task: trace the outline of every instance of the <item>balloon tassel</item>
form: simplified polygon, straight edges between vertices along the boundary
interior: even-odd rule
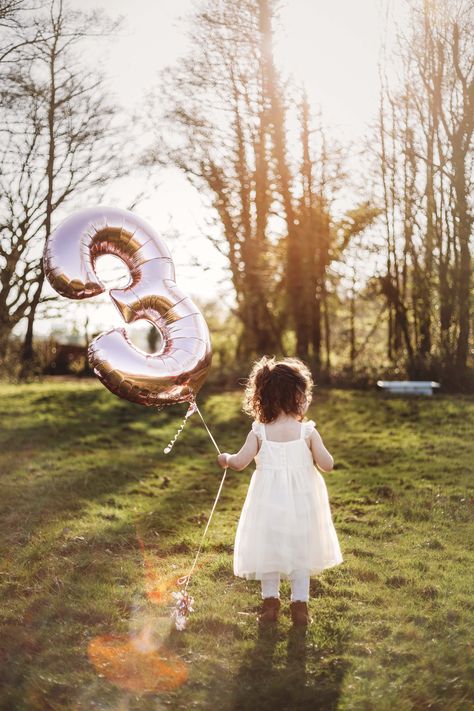
[[[170,453],[176,441],[183,429],[189,417],[197,410],[197,406],[194,401],[189,403],[189,407],[186,413],[181,425],[173,438],[169,443],[163,450],[165,454]]]

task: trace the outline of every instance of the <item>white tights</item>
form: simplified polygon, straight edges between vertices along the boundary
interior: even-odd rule
[[[307,602],[309,599],[309,589],[310,577],[306,572],[300,571],[296,571],[290,576],[291,586],[291,601],[302,601]],[[279,598],[280,578],[280,573],[267,573],[262,576],[261,584],[262,590],[262,598],[273,597]]]

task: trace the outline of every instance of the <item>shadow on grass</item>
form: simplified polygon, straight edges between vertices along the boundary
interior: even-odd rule
[[[259,711],[295,711],[299,710],[328,711],[337,708],[341,692],[342,683],[347,666],[347,662],[341,658],[342,644],[330,650],[320,649],[313,643],[310,631],[300,627],[292,627],[288,633],[285,652],[277,653],[277,648],[284,640],[277,627],[260,628],[255,644],[246,657],[236,676],[234,698],[231,708],[235,711],[241,711],[259,709]]]
[[[152,609],[146,598],[146,572],[139,561],[139,546],[134,530],[128,522],[106,532],[83,544],[84,550],[79,550],[80,542],[71,542],[71,549],[59,549],[54,562],[40,566],[28,581],[28,588],[23,589],[23,583],[11,580],[10,589],[5,586],[5,594],[17,599],[14,612],[3,626],[2,649],[0,653],[2,664],[2,691],[0,695],[0,709],[33,708],[71,708],[70,702],[76,695],[75,676],[87,680],[86,684],[93,683],[96,674],[87,658],[87,644],[97,634],[129,633],[130,624],[141,623],[140,605],[152,615]],[[127,558],[135,548],[137,560],[137,581],[130,580],[128,587],[105,605],[97,595],[104,596],[108,585],[116,583],[120,568],[121,552],[125,547]],[[179,524],[186,509],[173,507],[173,496],[166,494],[154,513],[158,521],[162,512],[175,517]],[[37,704],[30,706],[23,706],[37,685]],[[97,692],[102,700],[107,692],[102,686]],[[39,672],[43,668],[49,670],[44,678]],[[91,579],[91,593],[87,593],[88,579]],[[36,659],[32,671],[28,671],[33,659]],[[186,649],[176,644],[178,653]],[[114,694],[122,694],[115,689]]]
[[[18,538],[8,543],[8,551],[14,544],[24,544],[38,527],[68,513],[74,518],[81,516],[85,508],[93,502],[115,506],[112,496],[126,494],[154,497],[161,508],[176,502],[166,519],[179,523],[179,508],[185,509],[182,496],[190,483],[180,475],[186,470],[191,452],[214,456],[207,434],[197,418],[178,444],[179,451],[168,457],[163,456],[163,449],[173,432],[172,424],[181,425],[180,412],[177,408],[168,408],[160,413],[114,398],[110,400],[95,391],[61,392],[30,398],[29,407],[37,410],[38,417],[27,417],[17,420],[14,426],[2,433],[0,443],[3,454],[7,457],[2,475],[3,496],[0,511],[3,517],[10,517],[7,532],[18,530]],[[168,495],[158,489],[156,477],[167,475]],[[145,482],[151,478],[155,488],[147,491]],[[49,410],[40,414],[42,402]],[[193,470],[205,469],[205,461],[198,467]],[[173,469],[181,476],[172,477]],[[134,490],[129,487],[139,481]],[[155,433],[162,429],[162,436]],[[189,501],[189,509],[195,502]]]
[[[274,659],[276,646],[279,640],[279,634],[277,626],[270,626],[266,628],[260,625],[257,639],[253,648],[245,656],[245,660],[237,674],[235,682],[235,697],[232,708],[236,710],[276,708],[277,700],[270,689],[277,676]]]
[[[134,523],[143,523],[145,530],[156,529],[164,533],[159,546],[163,549],[170,547],[175,535],[186,551],[195,549],[195,524],[189,525],[188,517],[197,507],[209,510],[215,491],[214,476],[203,474],[204,464],[185,477],[190,452],[197,443],[202,449],[208,446],[207,435],[196,419],[196,427],[188,428],[178,456],[166,460],[162,454],[163,440],[147,443],[146,463],[133,444],[143,445],[144,431],[128,431],[128,423],[149,422],[150,411],[130,407],[118,400],[105,403],[97,397],[100,414],[93,406],[95,393],[80,392],[72,397],[65,392],[52,406],[49,396],[35,399],[34,406],[51,405],[53,416],[64,407],[64,413],[58,423],[25,418],[12,433],[4,433],[4,447],[14,454],[30,444],[41,471],[39,475],[27,475],[22,462],[13,459],[2,485],[8,480],[8,496],[4,497],[4,532],[9,575],[5,587],[5,618],[2,652],[4,690],[0,702],[0,708],[19,708],[38,681],[37,671],[25,673],[34,658],[48,670],[48,679],[42,681],[37,708],[47,708],[54,702],[60,708],[74,692],[70,671],[93,678],[84,653],[88,638],[117,624],[121,614],[126,618],[133,614],[125,592],[109,609],[94,597],[111,583],[121,580],[130,586],[131,602],[133,581],[121,576],[121,555],[131,560],[140,556]],[[168,428],[180,414],[158,414],[151,424],[153,428]],[[175,467],[178,475],[163,489],[156,481],[156,467],[168,475]],[[106,437],[118,443],[105,458],[94,457],[94,449],[98,453],[107,448]],[[49,528],[64,520],[64,533],[49,534]],[[94,431],[98,440],[83,445],[83,438]],[[92,409],[86,423],[75,412]],[[144,588],[145,578],[139,567],[138,589]],[[103,512],[88,508],[90,504],[106,505]],[[114,506],[126,516],[122,520],[113,512]],[[93,451],[85,460],[81,454],[86,448]],[[89,599],[86,588],[89,579],[93,582]],[[193,492],[199,483],[203,498]],[[141,516],[133,513],[140,504],[143,509]],[[74,401],[74,408],[68,409],[68,401]],[[161,455],[155,462],[155,451]],[[74,534],[85,532],[82,538]],[[138,595],[146,597],[143,589]]]

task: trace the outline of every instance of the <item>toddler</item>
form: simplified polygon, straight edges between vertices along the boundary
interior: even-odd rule
[[[219,466],[241,471],[255,458],[256,468],[252,476],[237,528],[234,549],[234,575],[245,578],[260,580],[263,601],[259,619],[262,623],[276,622],[280,606],[280,578],[291,580],[291,614],[294,625],[307,625],[309,621],[308,608],[310,575],[341,563],[343,559],[332,519],[325,480],[317,468],[327,473],[333,469],[333,458],[326,448],[313,420],[302,422],[311,401],[313,383],[311,374],[306,365],[296,358],[275,359],[265,356],[252,368],[245,392],[244,411],[255,419],[242,448],[236,454],[222,453],[218,458]]]

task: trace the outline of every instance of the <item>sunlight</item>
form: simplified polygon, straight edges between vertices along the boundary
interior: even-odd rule
[[[130,271],[122,259],[115,255],[108,254],[99,256],[95,261],[95,272],[108,291],[115,288],[123,289],[127,287],[131,280]]]
[[[320,0],[292,0],[281,8],[280,30],[275,50],[277,59],[284,71],[292,75],[297,85],[305,87],[314,108],[321,108],[326,122],[353,137],[363,131],[377,104],[378,88],[377,64],[384,24],[383,9],[386,0],[376,2],[369,0],[355,3],[348,0],[334,0],[330,3]]]
[[[131,278],[129,270],[125,263],[117,255],[100,255],[95,262],[95,272],[108,291],[115,289],[124,289],[130,284]],[[141,319],[126,325],[127,336],[136,348],[147,354],[151,354],[161,351],[163,340],[160,332],[151,322],[145,319]],[[101,310],[101,315],[106,313],[106,307],[108,313],[113,311],[115,317],[110,320],[110,327],[125,327],[122,317],[107,296],[108,304],[101,305],[104,300],[102,296],[100,306],[96,305],[92,308]]]

